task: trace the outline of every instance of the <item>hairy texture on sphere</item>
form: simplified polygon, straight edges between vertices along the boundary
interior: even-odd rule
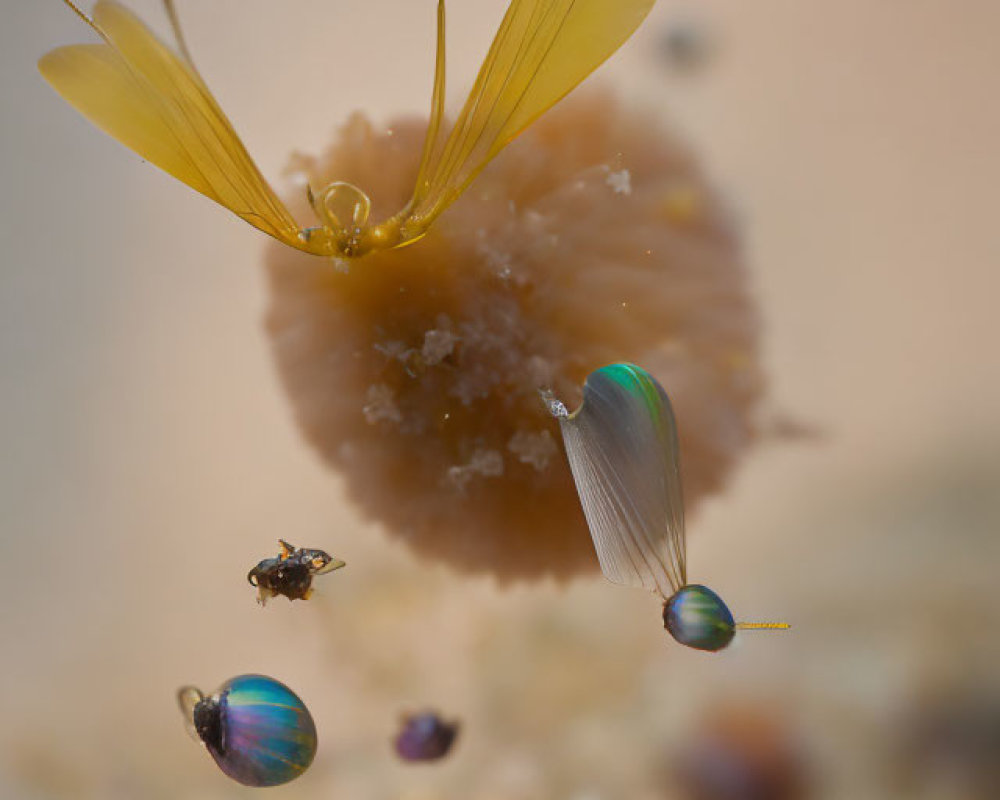
[[[580,401],[580,386],[589,371],[615,361],[633,361],[650,369],[673,398],[679,424],[687,504],[720,487],[731,466],[754,436],[749,414],[763,387],[757,359],[757,320],[734,235],[692,157],[651,117],[621,109],[608,94],[577,94],[550,111],[486,170],[422,241],[403,249],[379,253],[348,264],[320,260],[275,245],[268,254],[272,299],[267,323],[283,380],[303,433],[327,462],[341,473],[358,508],[421,554],[473,572],[491,572],[502,579],[568,576],[597,566],[557,428],[536,393],[540,386],[552,386],[571,409]],[[295,157],[294,169],[319,187],[334,179],[353,182],[371,194],[375,219],[405,204],[414,180],[425,125],[403,120],[382,131],[355,115],[321,158]],[[305,210],[301,195],[292,210]]]

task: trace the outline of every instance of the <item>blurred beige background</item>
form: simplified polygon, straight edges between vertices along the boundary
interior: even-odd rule
[[[275,377],[263,331],[262,236],[134,156],[76,115],[40,79],[33,64],[49,47],[86,40],[87,30],[56,0],[2,0],[0,170],[0,399],[0,543],[6,600],[0,613],[0,796],[16,798],[229,798],[251,793],[225,780],[182,732],[172,693],[183,682],[211,687],[242,671],[274,673],[304,696],[321,728],[321,751],[310,773],[275,795],[292,798],[647,798],[675,796],[662,774],[705,713],[731,698],[782,714],[803,745],[822,797],[892,797],[897,721],[919,711],[927,691],[996,697],[1000,646],[995,572],[1000,563],[1000,368],[996,354],[998,274],[1000,7],[988,0],[660,3],[642,30],[598,77],[662,114],[690,140],[740,216],[764,320],[773,407],[824,429],[820,441],[764,444],[750,455],[732,486],[691,521],[691,572],[749,616],[791,620],[793,635],[744,636],[733,650],[714,659],[676,646],[661,634],[654,601],[597,579],[498,591],[487,579],[467,580],[413,559],[351,516],[337,481],[300,441]],[[318,149],[350,111],[361,107],[373,117],[426,109],[432,66],[433,0],[217,0],[182,3],[180,9],[199,65],[266,175],[276,180],[291,148]],[[342,555],[350,566],[322,583],[316,603],[256,608],[239,566],[269,553],[277,535]],[[434,705],[466,721],[453,759],[433,769],[406,768],[392,760],[388,742],[400,709]],[[466,89],[503,10],[502,0],[454,0],[449,5],[451,98]],[[678,72],[664,59],[662,41],[670,26],[690,17],[716,44],[703,68]],[[957,778],[936,776],[907,797],[968,797]],[[163,28],[157,2],[134,0],[131,6]]]

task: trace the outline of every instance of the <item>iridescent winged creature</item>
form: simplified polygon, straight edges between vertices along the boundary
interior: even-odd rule
[[[697,650],[718,651],[729,645],[737,629],[788,629],[786,623],[736,623],[728,607],[716,593],[704,585],[687,583],[685,529],[677,430],[669,397],[657,381],[645,370],[632,364],[618,363],[591,372],[584,385],[582,405],[572,414],[550,391],[541,392],[552,414],[559,419],[569,463],[604,576],[614,583],[643,587],[660,595],[664,602],[663,619],[665,627],[678,642]]]
[[[656,0],[512,0],[463,108],[450,128],[444,125],[445,65],[445,0],[438,1],[436,63],[430,119],[412,197],[402,210],[383,221],[370,221],[371,201],[361,188],[339,180],[307,195],[320,224],[302,228],[268,185],[196,69],[182,35],[173,0],[163,0],[177,40],[178,53],[166,46],[131,12],[115,0],[99,0],[89,18],[70,0],[63,0],[98,36],[102,43],[61,47],[46,54],[38,64],[43,77],[78,111],[135,152],[281,242],[310,254],[332,257],[358,257],[374,251],[400,247],[421,239],[438,216],[460,196],[476,176],[507,144],[605,61],[632,35]]]

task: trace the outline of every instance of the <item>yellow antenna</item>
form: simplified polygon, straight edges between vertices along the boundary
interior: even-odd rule
[[[96,29],[96,27],[91,19],[78,7],[75,4],[72,0],[64,0],[65,4],[90,27]]]
[[[178,15],[174,4],[174,0],[163,0],[163,4],[173,32],[181,53],[189,64],[193,66],[193,62],[182,31]]]
[[[739,622],[734,626],[740,630],[790,630],[792,626],[788,623],[768,622]]]

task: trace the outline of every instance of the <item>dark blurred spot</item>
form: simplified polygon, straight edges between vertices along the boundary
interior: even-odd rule
[[[933,796],[961,798],[965,800],[995,800],[1000,797],[1000,695],[984,692],[980,694],[943,695],[925,702],[905,716],[901,726],[902,738],[897,765],[900,790],[911,796],[926,796],[918,792],[918,788],[934,786],[938,793]]]
[[[403,725],[394,742],[395,749],[400,758],[407,761],[434,761],[442,758],[450,752],[459,731],[459,724],[446,722],[433,712],[423,712],[403,718]]]
[[[687,18],[673,20],[662,37],[660,51],[670,67],[679,71],[691,72],[706,67],[714,56],[716,49],[716,41],[707,23],[701,20]]]
[[[673,761],[674,782],[684,800],[802,800],[813,796],[812,785],[794,732],[786,721],[765,709],[734,709],[730,708],[716,714],[694,732],[688,745],[682,749]]]

